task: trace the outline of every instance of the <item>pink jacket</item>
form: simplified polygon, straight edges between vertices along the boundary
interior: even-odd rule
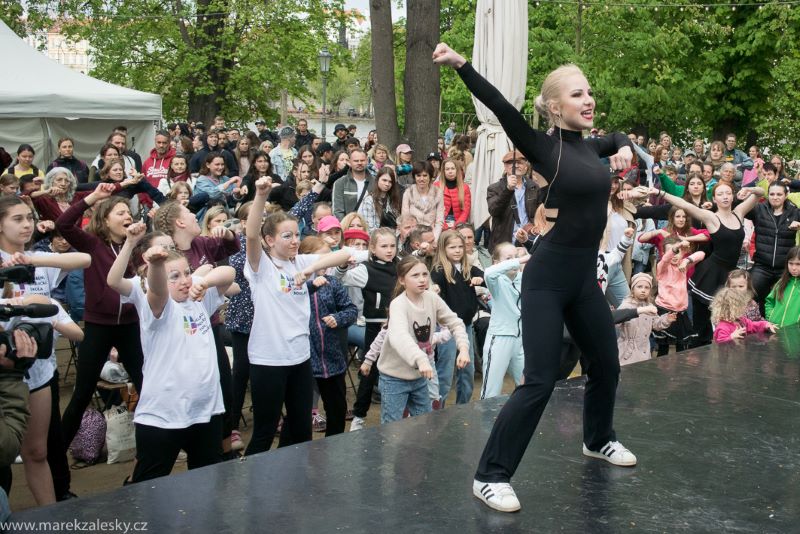
[[[731,336],[736,329],[742,326],[746,328],[746,334],[761,333],[766,331],[771,323],[768,321],[752,321],[743,316],[739,318],[736,322],[724,321],[720,321],[716,326],[713,337],[713,341],[717,343],[727,342],[732,340]]]
[[[668,248],[657,265],[656,272],[656,277],[658,285],[658,294],[655,300],[656,305],[674,312],[678,312],[686,310],[688,306],[688,299],[687,280],[688,268],[686,273],[681,272],[678,267],[671,264],[674,253],[671,248]],[[705,252],[699,251],[689,256],[695,264],[701,262],[705,257]]]

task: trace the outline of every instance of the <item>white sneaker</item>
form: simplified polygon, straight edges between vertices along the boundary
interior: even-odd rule
[[[181,463],[186,462],[188,457],[187,453],[183,450],[181,450],[178,455],[176,459],[176,463]]]
[[[513,489],[509,483],[487,483],[474,480],[473,485],[473,494],[491,508],[503,512],[515,512],[520,510],[521,506],[519,501]]]
[[[17,455],[14,461],[14,464],[22,464],[23,462],[22,458],[19,454],[18,457]]]
[[[350,425],[349,431],[355,431],[360,430],[364,428],[365,421],[364,418],[359,417],[355,416],[351,422]]]
[[[583,454],[587,456],[605,460],[615,465],[628,467],[635,466],[637,462],[636,456],[618,441],[610,441],[597,452],[589,450],[584,443],[583,448]]]

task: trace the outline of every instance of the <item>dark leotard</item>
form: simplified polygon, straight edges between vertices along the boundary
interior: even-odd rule
[[[546,208],[558,208],[559,212],[555,225],[546,236],[547,241],[565,246],[598,248],[606,225],[608,196],[610,191],[610,169],[601,163],[600,159],[614,154],[623,146],[630,146],[629,140],[623,133],[614,133],[604,137],[583,139],[580,132],[556,129],[552,136],[532,128],[516,108],[505,99],[502,94],[475,71],[471,64],[467,63],[457,71],[464,82],[476,97],[494,112],[510,139],[531,163],[533,169],[544,177],[550,187]],[[559,148],[561,144],[561,155],[559,164]]]

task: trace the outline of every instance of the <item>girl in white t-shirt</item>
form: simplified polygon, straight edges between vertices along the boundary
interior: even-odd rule
[[[91,257],[84,253],[55,253],[26,251],[36,226],[31,208],[17,196],[0,197],[0,259],[4,267],[14,265],[27,264],[35,266],[34,283],[9,284],[7,296],[15,298],[40,294],[48,303],[52,291],[59,285],[70,270],[87,268],[91,262]],[[50,403],[50,383],[54,378],[54,367],[46,360],[37,360],[29,371],[30,375],[38,377],[34,382],[41,382],[34,385],[29,380],[29,386],[35,397],[32,406],[38,415],[33,415],[31,429],[27,434],[29,445],[24,452],[28,482],[37,504],[42,505],[55,502],[53,482],[47,459],[47,448],[46,444],[49,420],[59,419],[53,429],[60,429],[60,414],[55,403]],[[51,451],[51,458],[61,464],[60,472],[66,470],[66,449]],[[62,480],[59,495],[69,491],[68,481]],[[44,416],[40,411],[46,408],[48,415],[42,428],[39,424]],[[46,230],[45,223],[39,223],[41,230]],[[48,395],[44,398],[46,388]]]
[[[246,233],[247,262],[244,267],[244,274],[249,283],[254,307],[254,320],[248,344],[248,356],[251,366],[250,376],[254,421],[253,435],[246,451],[247,455],[269,450],[284,406],[286,410],[279,446],[290,445],[311,440],[312,378],[309,337],[310,301],[306,280],[316,271],[347,263],[350,258],[350,252],[343,250],[319,256],[298,254],[300,235],[296,217],[280,212],[269,215],[263,225],[258,214],[263,213],[270,181],[264,177],[255,183],[256,192],[247,222]]]
[[[0,323],[0,329],[10,331],[21,322],[36,323],[50,323],[53,327],[52,355],[46,359],[36,359],[33,365],[28,369],[24,380],[30,391],[28,406],[30,414],[21,444],[21,452],[26,480],[33,496],[39,506],[56,502],[54,484],[48,460],[48,433],[51,423],[51,418],[59,418],[56,428],[60,430],[60,412],[53,411],[50,385],[56,370],[56,359],[55,348],[58,337],[62,335],[70,340],[80,342],[83,338],[83,333],[57,301],[45,296],[33,294],[22,298],[0,299],[0,303],[14,305],[43,304],[52,304],[58,306],[58,313],[52,317],[42,318],[16,317],[7,322]]]
[[[142,389],[134,418],[136,430],[137,460],[131,480],[137,482],[170,474],[180,449],[186,450],[188,468],[192,469],[222,461],[221,433],[224,410],[210,317],[224,302],[224,294],[233,281],[235,272],[231,267],[217,267],[202,277],[193,276],[187,260],[180,252],[156,245],[146,251],[143,258],[147,264],[146,285],[140,277],[125,279],[124,274],[136,244],[145,235],[144,223],[135,223],[127,228],[127,238],[108,274],[107,282],[111,288],[120,293],[122,302],[131,302],[138,312],[144,361]]]

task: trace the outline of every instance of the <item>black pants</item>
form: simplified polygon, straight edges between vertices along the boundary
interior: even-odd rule
[[[326,418],[326,437],[344,433],[347,407],[345,374],[341,374],[326,378],[316,377],[315,379],[320,396],[322,400]]]
[[[781,276],[783,271],[782,267],[775,269],[755,263],[750,272],[751,279],[755,293],[754,298],[761,308],[762,315],[764,312],[764,303],[768,295]]]
[[[47,440],[47,458],[53,481],[56,499],[60,499],[70,490],[71,476],[67,456],[67,452],[63,436],[61,416],[59,402],[59,377],[57,369],[49,384],[51,392],[51,414]]]
[[[590,450],[599,450],[605,443],[616,439],[613,427],[613,412],[620,367],[614,326],[609,306],[596,280],[597,250],[564,247],[546,242],[539,242],[525,268],[522,293],[523,343],[525,354],[524,384],[517,387],[499,414],[483,452],[475,478],[483,482],[508,482],[518,467],[554,388],[560,371],[564,324],[568,328],[574,341],[586,359],[588,379],[585,388],[583,442]]]
[[[353,413],[354,417],[366,418],[371,403],[373,390],[377,383],[379,376],[376,360],[372,366],[369,375],[364,376],[359,373],[360,378],[356,396],[356,400],[353,406]],[[365,337],[365,348],[368,352],[371,345],[380,331],[382,323],[369,322],[366,324]]]
[[[62,424],[64,443],[68,447],[78,430],[85,410],[92,398],[100,373],[113,346],[117,349],[120,361],[124,366],[136,388],[141,394],[143,359],[138,322],[124,325],[107,325],[85,322],[84,330],[85,336],[79,350],[79,356],[76,366],[76,375],[73,395],[63,415]]]
[[[692,323],[697,335],[691,347],[698,347],[707,345],[712,342],[713,334],[713,328],[711,322],[711,313],[709,307],[710,303],[691,292],[692,304]]]
[[[312,437],[311,413],[312,405],[313,380],[310,359],[293,366],[268,366],[251,364],[251,395],[254,412],[253,436],[246,450],[247,455],[267,451],[271,446],[281,414],[282,408],[285,404],[286,411],[279,441],[279,447],[310,441]]]
[[[232,380],[231,428],[238,431],[242,415],[242,410],[246,393],[247,385],[250,375],[250,365],[248,355],[248,351],[249,333],[243,333],[231,331],[233,355]]]
[[[230,361],[223,340],[223,336],[224,324],[218,324],[213,326],[212,330],[215,342],[221,390],[225,412],[222,418],[221,440],[231,436],[232,428],[232,378]]]
[[[206,423],[199,423],[183,429],[166,429],[140,424],[135,424],[135,430],[137,453],[136,457],[137,461],[132,477],[132,482],[139,482],[169,475],[181,449],[187,451],[187,469],[193,469],[217,463],[222,461],[222,445],[219,437],[222,431],[222,415],[215,415]]]

